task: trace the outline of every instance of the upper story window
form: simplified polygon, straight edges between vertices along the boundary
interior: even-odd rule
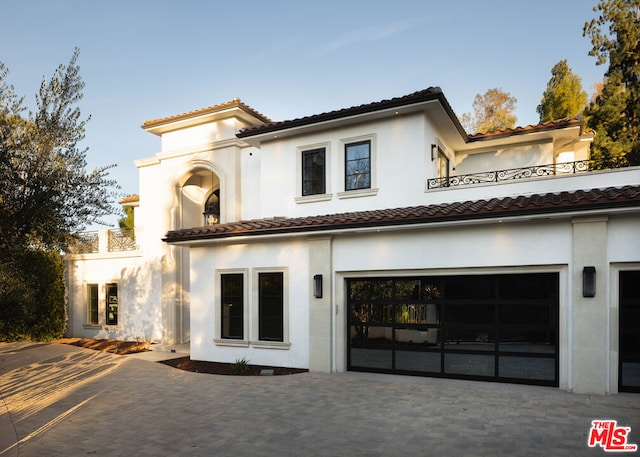
[[[218,188],[210,195],[205,203],[204,212],[203,211],[204,221],[204,225],[214,225],[220,223],[220,192]]]
[[[319,148],[315,149],[302,151],[302,196],[322,194],[326,194],[326,152],[325,148]]]
[[[345,191],[371,188],[371,141],[367,140],[354,143],[345,144]]]
[[[447,180],[450,176],[450,163],[449,159],[439,146],[438,149],[437,163],[438,171],[438,177]]]

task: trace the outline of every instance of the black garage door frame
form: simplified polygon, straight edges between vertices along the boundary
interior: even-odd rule
[[[548,273],[467,275],[443,276],[369,277],[346,279],[348,320],[347,329],[347,370],[362,371],[554,386],[559,386],[559,272]]]

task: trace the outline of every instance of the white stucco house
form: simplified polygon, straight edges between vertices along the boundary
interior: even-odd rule
[[[594,134],[585,131],[581,119],[573,118],[486,134],[466,135],[440,88],[433,87],[409,95],[277,123],[238,100],[144,123],[142,129],[161,138],[160,152],[135,162],[140,174],[139,196],[122,202],[135,207],[135,237],[109,232],[98,233],[91,253],[81,249],[68,256],[69,335],[169,342],[189,342],[192,359],[230,363],[244,357],[255,364],[306,368],[323,373],[352,370],[549,385],[578,393],[607,394],[640,389],[640,167],[589,161],[589,146]],[[123,250],[108,245],[113,236],[128,240]]]

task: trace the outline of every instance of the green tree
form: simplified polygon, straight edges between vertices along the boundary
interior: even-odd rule
[[[540,105],[537,106],[537,111],[540,116],[540,122],[545,122],[564,118],[577,115],[583,111],[587,101],[587,94],[582,87],[581,78],[572,72],[567,63],[567,60],[561,60],[552,68],[551,72],[552,76],[543,95]]]
[[[604,159],[614,164],[621,163],[640,164],[640,0],[601,0],[593,10],[600,16],[586,23],[583,30],[583,36],[590,36],[592,47],[588,55],[595,56],[597,65],[609,64],[601,91],[585,111],[587,126],[596,132],[591,151],[593,158]]]
[[[118,222],[120,229],[134,229],[135,225],[134,214],[134,208],[130,206],[123,206],[122,209],[124,216],[118,220]]]
[[[79,75],[79,68],[76,62],[79,54],[77,48],[68,65],[58,67],[50,81],[44,80],[36,97],[37,111],[24,116],[23,98],[17,97],[12,86],[7,84],[8,70],[0,61],[0,183],[0,248],[5,252],[36,246],[53,249],[63,248],[70,233],[83,230],[87,224],[100,223],[103,217],[114,212],[113,203],[115,199],[116,182],[107,178],[110,166],[87,171],[86,148],[82,149],[78,146],[84,138],[85,126],[89,119],[81,119],[80,109],[75,105],[81,100],[84,84]]]
[[[469,113],[462,114],[461,122],[465,129],[469,133],[484,133],[514,128],[517,118],[513,113],[517,100],[508,93],[496,88],[488,89],[484,95],[476,94],[473,104],[473,114]]]
[[[99,223],[102,217],[113,213],[116,183],[108,177],[109,166],[87,171],[86,156],[87,149],[80,149],[88,119],[82,119],[77,103],[81,100],[84,84],[79,75],[77,60],[79,53],[76,49],[68,65],[60,65],[50,80],[43,80],[36,96],[36,110],[27,114],[23,104],[24,97],[18,97],[7,81],[9,72],[5,65],[0,61],[0,184],[0,319],[0,337],[5,339],[12,336],[46,339],[61,335],[65,324],[63,272],[59,251],[66,245],[73,233],[83,230],[87,224]]]

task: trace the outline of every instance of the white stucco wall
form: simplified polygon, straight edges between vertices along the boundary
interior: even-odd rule
[[[67,264],[69,312],[67,335],[76,337],[117,339],[122,340],[134,340],[139,337],[140,341],[160,342],[163,335],[163,328],[161,302],[161,271],[159,265],[147,262],[137,254],[113,253],[107,257],[92,255],[78,256]],[[105,287],[106,283],[117,283],[119,307],[118,326],[105,326]],[[87,284],[99,284],[99,325],[91,325],[87,323]]]
[[[227,362],[233,362],[244,357],[254,364],[307,368],[309,350],[308,335],[309,317],[308,248],[306,242],[293,240],[289,242],[270,242],[258,244],[237,244],[206,247],[195,247],[191,249],[191,357],[196,360],[205,360]],[[270,349],[254,347],[258,339],[258,331],[255,318],[258,312],[257,284],[255,274],[264,269],[284,270],[287,285],[285,299],[288,312],[288,330],[290,346],[286,348]],[[219,345],[214,342],[216,325],[220,325],[215,319],[216,295],[219,291],[216,270],[226,271],[231,269],[246,269],[245,279],[248,293],[245,297],[247,304],[248,335],[244,336],[249,342],[247,347],[236,347]]]

